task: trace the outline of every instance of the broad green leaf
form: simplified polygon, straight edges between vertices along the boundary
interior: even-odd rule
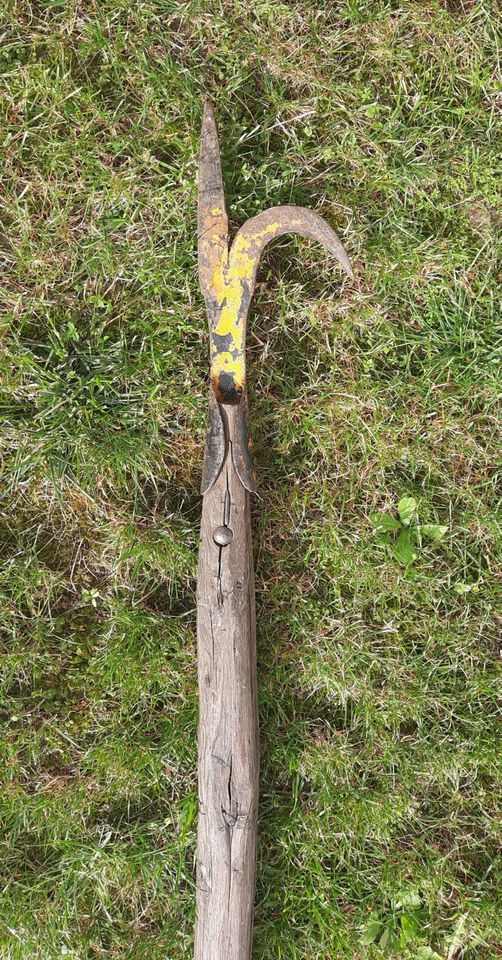
[[[410,536],[410,532],[407,528],[403,528],[393,547],[393,551],[394,555],[398,561],[406,565],[410,563],[416,558],[416,554],[413,549]]]
[[[420,527],[422,534],[435,542],[441,541],[448,531],[448,527],[443,525],[433,524],[425,524]]]
[[[395,900],[395,905],[397,909],[402,908],[408,908],[414,910],[419,909],[422,903],[420,895],[416,889],[410,889],[408,890],[404,890],[400,892]]]
[[[400,918],[400,943],[403,947],[408,942],[416,938],[419,928],[419,924],[416,918],[410,914],[403,914]]]
[[[399,521],[388,513],[380,511],[378,512],[370,513],[370,520],[376,532],[392,532],[400,529],[401,525]]]
[[[382,923],[377,919],[370,919],[364,926],[360,942],[363,945],[368,945],[376,941],[382,929]]]
[[[422,946],[418,948],[417,956],[417,960],[445,960],[439,954],[427,946]]]
[[[415,499],[410,497],[405,497],[400,500],[397,507],[400,518],[402,522],[405,526],[409,526],[416,512],[417,507],[417,503]]]

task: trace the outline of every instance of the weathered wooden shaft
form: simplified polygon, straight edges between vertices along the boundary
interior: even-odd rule
[[[197,848],[197,890],[195,936],[195,960],[250,960],[255,886],[258,788],[258,738],[256,680],[256,644],[253,567],[250,519],[250,495],[240,481],[233,464],[231,451],[235,408],[225,406],[226,429],[228,433],[227,452],[219,477],[203,497],[197,591],[197,614],[199,709],[198,757],[199,797]]]
[[[255,876],[255,855],[258,789],[258,739],[257,726],[254,585],[251,544],[249,492],[256,488],[246,414],[245,337],[247,316],[256,281],[260,255],[268,242],[291,231],[322,243],[352,277],[349,259],[337,235],[317,213],[295,205],[274,207],[260,213],[242,225],[230,246],[216,124],[210,105],[206,102],[202,117],[198,198],[198,260],[200,288],[205,300],[209,326],[211,378],[202,487],[203,501],[197,594],[198,631],[199,723],[199,810],[197,852],[197,905],[194,960],[250,960]]]

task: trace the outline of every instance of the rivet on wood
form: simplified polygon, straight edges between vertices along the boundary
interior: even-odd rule
[[[218,526],[214,532],[213,537],[215,543],[219,546],[225,546],[231,543],[233,536],[233,532],[229,527],[225,526]]]

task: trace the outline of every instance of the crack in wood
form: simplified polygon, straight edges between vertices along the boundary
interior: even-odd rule
[[[198,931],[196,935],[195,960],[248,960],[250,955],[255,867],[258,751],[256,710],[255,645],[249,494],[239,480],[229,449],[220,475],[204,496],[201,530],[201,547],[197,588],[199,681],[199,788],[200,808],[197,849],[197,905]],[[214,532],[223,522],[223,526],[231,524],[233,537],[227,545],[215,545]],[[234,411],[228,410],[225,414],[231,438]],[[210,674],[210,686],[205,682]]]

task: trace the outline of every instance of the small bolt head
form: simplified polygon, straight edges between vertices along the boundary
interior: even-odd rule
[[[214,531],[213,538],[215,543],[219,546],[225,546],[231,543],[233,536],[233,532],[229,527],[225,526],[220,526]]]

